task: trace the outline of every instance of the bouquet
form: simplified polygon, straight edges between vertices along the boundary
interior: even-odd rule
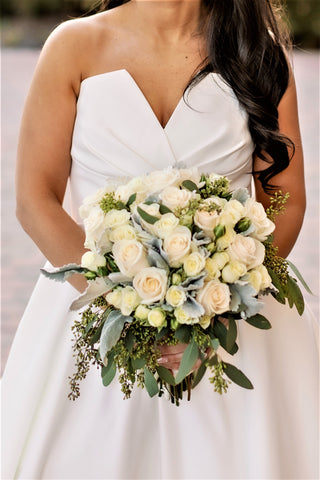
[[[191,391],[202,379],[207,369],[211,371],[210,381],[217,393],[225,393],[231,381],[245,388],[252,389],[253,385],[243,372],[221,359],[221,348],[233,356],[237,351],[237,321],[244,321],[260,329],[271,329],[270,322],[259,312],[263,306],[262,296],[271,294],[281,303],[288,302],[291,308],[294,304],[301,315],[304,307],[303,297],[296,280],[288,274],[288,265],[292,267],[300,280],[304,283],[299,273],[291,263],[277,256],[277,250],[272,244],[273,221],[275,216],[283,211],[288,195],[275,194],[267,211],[251,197],[244,187],[231,192],[228,178],[214,174],[200,174],[197,169],[178,169],[173,168],[132,179],[124,185],[108,185],[83,201],[80,211],[86,234],[85,246],[88,250],[82,257],[81,265],[72,264],[44,274],[57,280],[65,280],[74,273],[82,273],[90,284],[85,293],[72,304],[71,309],[81,309],[80,318],[73,324],[74,342],[73,346],[77,369],[70,381],[71,391],[69,397],[74,400],[80,394],[79,383],[86,375],[91,365],[96,364],[101,370],[103,385],[108,386],[117,374],[125,398],[129,398],[135,384],[146,389],[150,396],[167,394],[177,406],[186,391],[189,400]],[[175,345],[180,342],[187,344],[177,373],[158,364],[160,345]],[[197,371],[192,370],[198,358],[202,362]]]

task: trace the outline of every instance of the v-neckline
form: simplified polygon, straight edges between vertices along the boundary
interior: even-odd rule
[[[181,96],[178,102],[165,125],[163,126],[160,121],[152,107],[149,101],[136,81],[129,71],[125,69],[120,69],[93,75],[88,77],[82,80],[81,85],[89,81],[99,77],[115,74],[120,72],[125,73],[144,102],[147,108],[156,122],[159,128],[164,132],[167,130],[180,108],[182,103],[184,102],[184,95]]]

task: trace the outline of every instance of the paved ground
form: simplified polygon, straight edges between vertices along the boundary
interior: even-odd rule
[[[44,261],[43,257],[21,228],[15,218],[14,183],[14,174],[17,139],[22,108],[39,52],[35,50],[17,49],[3,49],[2,54],[3,75],[2,80],[2,117],[3,121],[2,172],[2,367],[5,363],[14,334],[41,267]],[[301,127],[305,153],[306,177],[308,192],[308,207],[303,229],[292,254],[291,258],[301,270],[313,291],[318,293],[319,237],[319,117],[318,113],[319,99],[319,62],[320,58],[318,53],[299,52],[293,57],[298,91]],[[318,298],[307,296],[313,311],[318,315]]]

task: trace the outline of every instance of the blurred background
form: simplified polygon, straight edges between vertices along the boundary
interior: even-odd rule
[[[19,126],[24,103],[41,47],[51,30],[60,23],[70,18],[96,11],[97,2],[93,0],[1,0],[1,61],[2,71],[1,94],[2,132],[1,199],[2,248],[1,253],[1,308],[2,312],[1,333],[1,372],[4,367],[13,337],[44,261],[43,257],[31,240],[22,230],[15,217],[14,172]],[[290,258],[302,272],[315,295],[306,295],[307,301],[318,319],[319,317],[318,298],[319,282],[319,116],[320,4],[319,0],[287,0],[285,8],[295,47],[292,59],[297,86],[301,128],[305,157],[305,170],[308,206],[302,231]]]

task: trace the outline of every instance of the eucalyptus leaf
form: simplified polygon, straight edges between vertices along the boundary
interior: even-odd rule
[[[214,350],[217,351],[220,345],[220,343],[218,339],[219,338],[210,338],[211,345]]]
[[[135,193],[133,193],[129,198],[127,202],[126,206],[129,207],[135,202],[137,194]]]
[[[140,207],[137,207],[137,210],[139,214],[143,220],[150,224],[152,224],[156,223],[159,219],[160,218],[151,215],[145,211]]]
[[[55,268],[51,270],[43,269],[45,268],[40,269],[41,273],[46,277],[58,282],[64,282],[71,276],[75,274],[83,274],[87,272],[87,269],[80,266],[81,265],[73,264],[69,264],[61,267]]]
[[[233,318],[229,318],[229,325],[227,331],[226,341],[227,351],[232,351],[232,349],[236,341],[237,335],[237,326],[235,321]]]
[[[272,327],[269,321],[264,316],[260,314],[257,314],[253,316],[245,319],[246,322],[255,327],[261,329],[269,329]]]
[[[197,345],[194,339],[193,339],[184,352],[183,356],[181,361],[179,370],[175,378],[176,384],[180,383],[190,372],[192,369],[196,361],[199,356],[199,350]]]
[[[146,364],[146,359],[142,357],[139,358],[131,359],[131,363],[134,370],[139,370],[143,368]]]
[[[296,266],[290,261],[287,258],[286,261],[299,280],[306,290],[306,291],[312,295],[313,295],[313,293],[302,276],[300,272]]]
[[[157,366],[156,369],[159,376],[162,380],[172,386],[175,386],[176,384],[175,379],[171,372],[169,370],[162,366]]]
[[[301,316],[304,310],[304,301],[303,296],[299,287],[297,283],[292,277],[288,276],[287,286],[288,294],[288,298],[292,299],[292,300],[296,307],[299,314]]]
[[[159,393],[159,389],[158,384],[154,376],[146,366],[144,369],[144,380],[145,386],[150,397],[152,397],[158,394]]]
[[[160,204],[160,206],[159,210],[162,215],[168,213],[173,213],[171,209],[166,206],[162,204]]]
[[[182,182],[183,187],[192,192],[199,192],[198,187],[193,181],[189,180],[186,180]]]
[[[115,352],[112,351],[108,353],[107,365],[102,367],[101,372],[102,381],[104,386],[108,386],[112,381],[115,376],[116,372],[116,367],[114,361]]]
[[[194,379],[192,383],[192,388],[194,388],[199,384],[203,377],[207,369],[206,362],[207,361],[204,361],[196,372],[195,375]]]
[[[129,329],[126,334],[125,340],[124,341],[126,349],[131,353],[134,345],[136,341],[136,338],[131,329]]]
[[[105,363],[106,356],[111,349],[116,345],[121,335],[124,325],[133,321],[133,317],[122,315],[121,311],[117,310],[113,310],[108,316],[101,333],[100,342],[100,346],[99,350],[102,361]]]
[[[238,385],[244,388],[248,389],[252,389],[254,388],[251,382],[242,371],[238,369],[234,366],[228,363],[223,362],[223,369],[225,373],[229,378],[231,380]]]
[[[192,329],[192,327],[188,325],[182,325],[178,327],[174,335],[177,340],[181,343],[189,343],[191,335]]]
[[[268,272],[272,280],[272,283],[277,290],[278,290],[278,294],[273,295],[275,296],[275,297],[279,302],[284,304],[285,302],[285,293],[282,285],[281,284],[279,277],[277,275],[272,269],[268,268]]]

